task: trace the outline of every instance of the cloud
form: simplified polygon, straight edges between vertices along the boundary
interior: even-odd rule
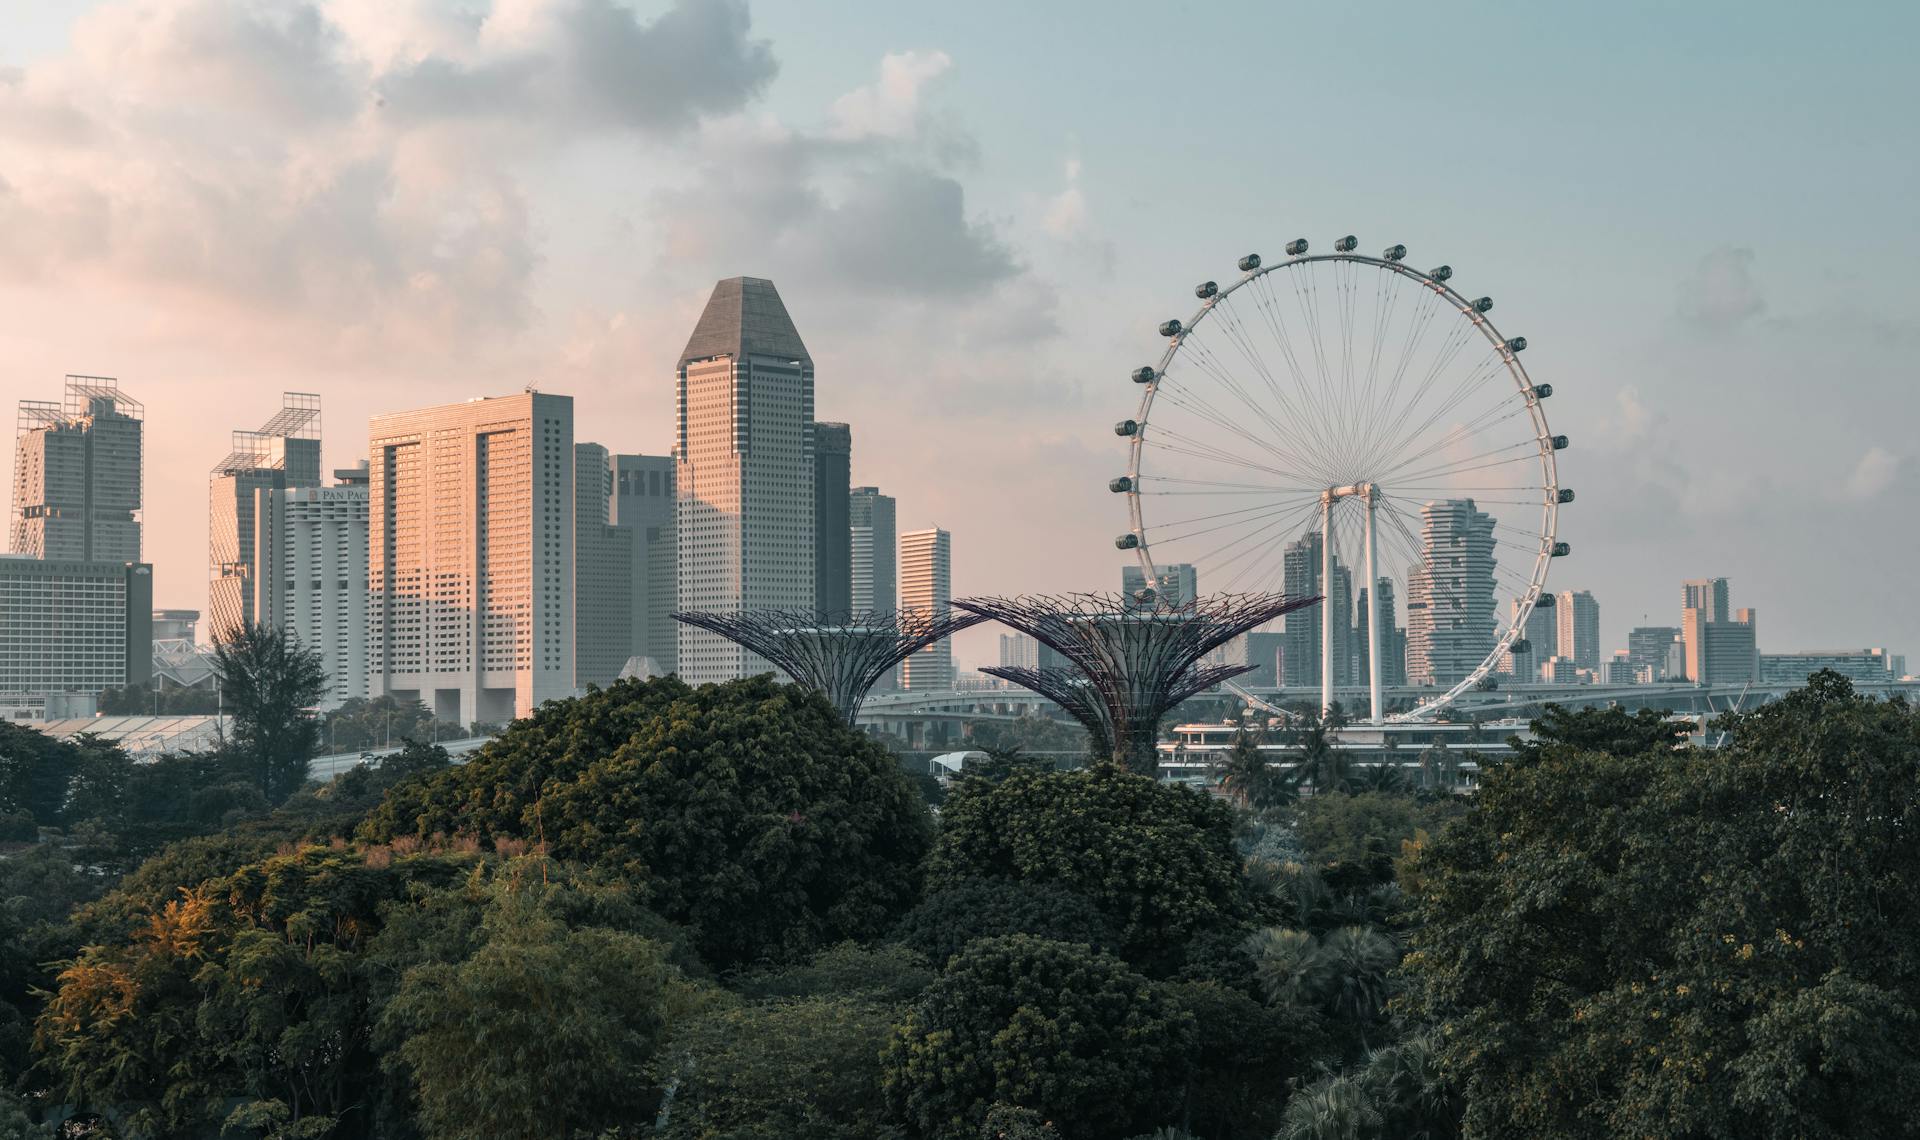
[[[1079,235],[1086,227],[1088,221],[1087,204],[1079,185],[1081,166],[1079,159],[1068,159],[1065,165],[1066,188],[1049,200],[1042,217],[1042,226],[1052,237],[1068,239]]]
[[[1693,273],[1680,285],[1677,308],[1680,317],[1688,323],[1711,332],[1727,332],[1766,311],[1766,301],[1753,275],[1754,252],[1747,248],[1722,247],[1707,253]]]
[[[451,119],[533,120],[566,128],[625,128],[673,134],[691,127],[704,117],[740,110],[770,82],[778,68],[767,43],[749,38],[750,16],[741,0],[683,0],[649,23],[613,0],[529,0],[502,4],[471,28],[472,42],[413,60],[376,80],[385,115],[409,125]],[[441,23],[434,27],[443,38],[451,29]]]
[[[907,138],[919,131],[921,92],[926,85],[950,69],[952,61],[944,51],[911,51],[883,56],[877,81],[844,94],[832,106],[834,124],[829,135],[839,139],[888,138]]]
[[[1859,459],[1845,487],[1846,496],[1855,499],[1870,499],[1885,491],[1893,482],[1900,468],[1901,460],[1878,445],[1870,447]]]

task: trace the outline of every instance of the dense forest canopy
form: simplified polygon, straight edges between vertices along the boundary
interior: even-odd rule
[[[1217,773],[1219,796],[1098,766],[1065,771],[1008,756],[954,782],[936,814],[893,756],[813,695],[761,678],[695,689],[673,679],[630,681],[541,708],[458,767],[428,741],[324,783],[293,787],[275,747],[312,747],[317,726],[273,726],[285,690],[260,688],[256,730],[216,750],[135,765],[111,745],[0,726],[0,1136],[339,1138],[1002,1138],[1772,1137],[1913,1135],[1908,1089],[1920,1086],[1920,847],[1920,716],[1824,674],[1786,701],[1724,720],[1727,748],[1689,749],[1658,716],[1552,710],[1510,762],[1483,767],[1476,795],[1358,783],[1333,756],[1315,761],[1321,787],[1274,779],[1237,747]]]

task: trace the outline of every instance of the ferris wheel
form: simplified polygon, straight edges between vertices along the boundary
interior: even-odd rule
[[[1531,612],[1555,604],[1544,588],[1551,561],[1570,552],[1556,534],[1558,510],[1575,496],[1559,484],[1556,457],[1569,441],[1551,431],[1543,408],[1552,386],[1532,382],[1520,360],[1526,338],[1503,336],[1489,317],[1494,302],[1456,291],[1450,266],[1414,270],[1401,244],[1367,257],[1347,235],[1328,253],[1310,254],[1305,238],[1288,243],[1284,260],[1242,257],[1236,280],[1196,286],[1200,307],[1188,320],[1165,320],[1158,332],[1169,341],[1158,362],[1131,373],[1141,390],[1138,412],[1114,426],[1129,445],[1129,467],[1108,488],[1127,499],[1131,526],[1115,545],[1136,554],[1146,584],[1135,600],[1143,604],[1195,580],[1209,592],[1265,590],[1322,594],[1321,605],[1288,618],[1281,686],[1317,688],[1323,710],[1345,689],[1366,693],[1372,720],[1428,718],[1502,669],[1521,672],[1552,650],[1523,636]],[[1385,717],[1381,689],[1407,685],[1417,694],[1413,710]]]

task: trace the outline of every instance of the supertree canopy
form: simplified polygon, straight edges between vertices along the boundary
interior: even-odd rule
[[[1202,658],[1228,641],[1271,620],[1320,601],[1319,596],[1292,598],[1274,594],[1218,595],[1176,604],[1097,593],[960,599],[952,603],[961,610],[1000,621],[1050,647],[1072,664],[1073,670],[1000,668],[984,670],[1050,697],[1088,727],[1096,746],[1109,752],[1114,762],[1149,776],[1157,771],[1156,740],[1161,719],[1182,701],[1249,668],[1235,665],[1201,665]]]
[[[675,612],[675,620],[720,634],[771,662],[798,684],[823,693],[852,725],[868,692],[884,674],[912,654],[956,632],[987,620],[986,616],[970,612],[935,614],[914,610],[822,614],[809,611],[751,610],[734,613]]]

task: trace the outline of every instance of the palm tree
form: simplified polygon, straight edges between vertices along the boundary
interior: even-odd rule
[[[1269,1005],[1309,1006],[1318,1004],[1323,980],[1322,960],[1316,940],[1306,931],[1269,926],[1256,932],[1243,941],[1242,950],[1253,960],[1255,977]]]
[[[1383,793],[1398,793],[1404,791],[1406,782],[1397,763],[1382,761],[1362,771],[1357,782],[1358,790]]]
[[[1329,738],[1328,727],[1319,717],[1308,719],[1298,734],[1300,751],[1294,774],[1296,783],[1310,784],[1315,794],[1350,791],[1352,762],[1345,750],[1335,747]]]
[[[1387,1122],[1358,1079],[1342,1076],[1330,1076],[1300,1090],[1288,1102],[1275,1140],[1355,1140],[1376,1135]]]
[[[1321,941],[1318,953],[1324,1005],[1334,1017],[1361,1025],[1374,1019],[1383,1009],[1389,994],[1390,973],[1398,963],[1399,953],[1392,940],[1376,929],[1366,926],[1343,926],[1329,933]]]
[[[1227,754],[1222,769],[1221,784],[1242,808],[1264,808],[1288,802],[1294,798],[1293,788],[1283,776],[1272,769],[1252,736],[1241,730]]]

